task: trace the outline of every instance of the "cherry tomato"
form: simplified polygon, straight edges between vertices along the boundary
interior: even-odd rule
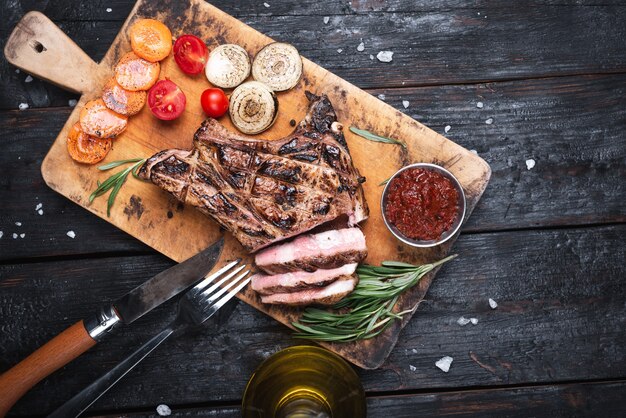
[[[208,116],[214,118],[218,118],[224,115],[228,111],[229,105],[229,100],[225,94],[221,89],[217,88],[209,88],[202,93],[201,98],[201,104],[204,111]]]
[[[165,120],[172,120],[178,118],[184,111],[186,104],[186,96],[178,86],[173,82],[167,79],[158,82],[148,91],[148,104],[152,112],[158,119]]]
[[[188,74],[195,75],[201,73],[206,63],[208,56],[208,50],[204,42],[194,35],[181,35],[176,41],[174,45],[174,57],[176,62],[182,71]]]

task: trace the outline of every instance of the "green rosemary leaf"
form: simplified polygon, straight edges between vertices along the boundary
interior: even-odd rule
[[[111,162],[112,163],[105,164],[98,167],[99,170],[104,171],[129,163],[135,163],[143,160],[138,158],[137,158],[135,159],[119,160]]]
[[[126,180],[129,174],[132,173],[134,177],[138,178],[137,172],[140,167],[146,160],[137,158],[139,159],[132,159],[115,161],[98,167],[99,170],[104,171],[130,163],[134,164],[112,175],[103,182],[97,181],[97,188],[93,191],[89,197],[89,202],[91,203],[98,197],[104,194],[110,190],[111,191],[107,200],[107,216],[110,216],[110,211],[119,192]]]
[[[392,178],[387,178],[387,179],[382,181],[382,182],[379,183],[379,186],[383,186],[387,184],[390,180]]]
[[[391,144],[400,145],[405,148],[407,147],[405,143],[401,141],[394,139],[377,135],[366,130],[363,130],[352,126],[349,128],[351,132],[371,141]]]

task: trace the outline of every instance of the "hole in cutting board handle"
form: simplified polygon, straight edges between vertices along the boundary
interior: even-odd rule
[[[44,45],[39,42],[39,41],[34,40],[32,41],[31,41],[30,45],[37,53],[41,53],[46,51],[47,49]]]

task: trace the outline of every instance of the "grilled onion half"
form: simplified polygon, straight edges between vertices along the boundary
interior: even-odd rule
[[[264,131],[273,125],[276,119],[278,111],[278,103],[275,93],[266,85],[256,81],[251,81],[242,84],[234,90],[230,98],[229,113],[233,124],[242,132],[246,134],[256,134]]]
[[[303,65],[301,57],[295,47],[286,43],[275,42],[266,46],[257,53],[252,64],[252,74],[254,79],[264,83],[275,91],[284,91],[293,88],[301,78]]]
[[[232,88],[239,85],[249,76],[251,67],[249,56],[245,49],[238,45],[234,44],[225,44],[217,47],[211,52],[206,65],[205,72],[207,78],[211,84],[223,88]]]

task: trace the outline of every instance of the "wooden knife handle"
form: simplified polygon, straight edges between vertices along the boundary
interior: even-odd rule
[[[4,417],[10,409],[23,395],[40,381],[68,363],[95,345],[96,341],[90,336],[81,320],[65,330],[12,368],[0,376],[0,417]]]
[[[19,21],[10,36],[5,46],[4,53],[10,63],[37,77],[48,81],[65,89],[79,93],[93,91],[97,86],[97,78],[100,73],[98,65],[57,26],[41,12],[29,12]]]

